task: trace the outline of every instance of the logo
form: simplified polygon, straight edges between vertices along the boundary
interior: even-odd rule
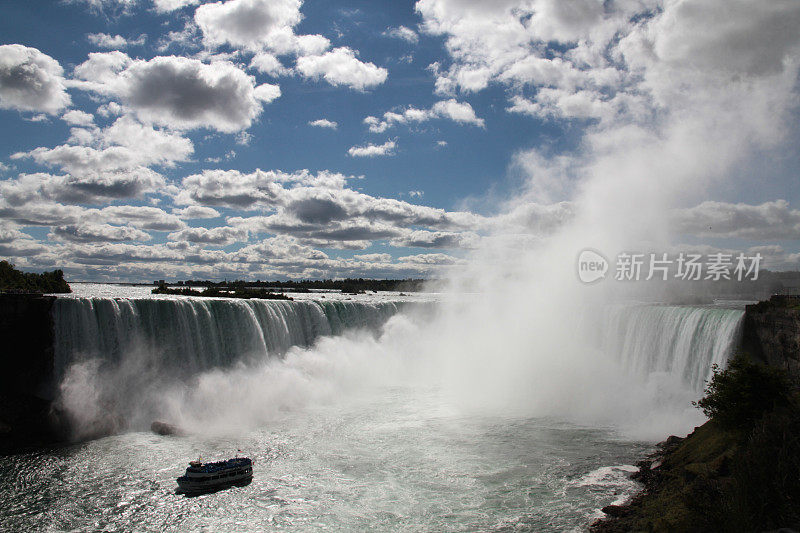
[[[579,253],[577,266],[579,279],[584,283],[593,283],[604,278],[609,268],[609,264],[606,258],[596,251],[589,249],[584,249]]]

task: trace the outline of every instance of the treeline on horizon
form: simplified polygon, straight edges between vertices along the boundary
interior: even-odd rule
[[[40,274],[23,272],[15,268],[13,264],[6,260],[0,261],[0,292],[15,293],[68,293],[72,292],[70,287],[64,279],[63,271],[59,269],[49,272],[44,272]]]
[[[216,282],[207,280],[187,280],[165,284],[172,286],[197,286],[236,289],[241,288],[260,288],[291,292],[308,292],[312,290],[337,290],[348,293],[371,291],[417,292],[422,290],[427,280],[419,278],[393,279],[346,278],[344,279],[265,281],[258,280],[254,281],[241,280]],[[161,281],[154,283],[160,285]]]

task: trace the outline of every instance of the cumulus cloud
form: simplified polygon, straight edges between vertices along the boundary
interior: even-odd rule
[[[384,83],[388,76],[388,70],[368,62],[363,62],[356,57],[356,53],[352,49],[345,47],[339,47],[321,55],[310,55],[297,58],[296,70],[305,77],[316,79],[323,78],[330,84],[336,86],[345,86],[362,91],[375,87]]]
[[[182,209],[174,209],[173,213],[180,218],[187,220],[193,219],[216,218],[221,216],[219,212],[213,208],[194,205],[192,205]]]
[[[413,30],[405,26],[401,26],[389,28],[382,34],[386,36],[400,39],[410,43],[417,43],[419,39],[417,33]]]
[[[434,254],[419,254],[399,257],[398,261],[402,263],[409,263],[417,265],[432,266],[450,266],[465,262],[464,261],[449,255],[440,253],[436,253]]]
[[[78,87],[121,98],[125,104],[133,110],[141,120],[178,129],[209,128],[224,132],[234,132],[248,128],[261,112],[263,103],[268,103],[280,96],[280,90],[276,85],[265,84],[256,86],[255,79],[230,62],[222,61],[207,64],[195,59],[173,56],[161,56],[148,60],[132,60],[122,52],[91,53],[89,59],[75,69],[75,73],[82,81],[72,83]]]
[[[84,222],[76,225],[62,226],[55,227],[47,237],[52,240],[87,243],[106,242],[143,241],[151,239],[150,235],[140,230],[131,227],[123,226],[112,226],[108,224]]]
[[[651,8],[641,3],[613,3],[606,10],[595,0],[564,2],[553,0],[535,0],[531,2],[506,1],[487,3],[481,6],[458,0],[421,0],[415,7],[424,19],[423,27],[426,32],[446,37],[446,46],[453,62],[446,70],[438,62],[431,65],[431,70],[436,77],[436,89],[439,94],[481,91],[494,81],[511,87],[512,104],[508,110],[543,118],[597,118],[607,120],[616,114],[634,112],[639,105],[640,95],[635,91],[626,91],[633,83],[633,78],[624,66],[609,60],[606,52],[616,34],[629,32],[633,25],[629,22],[632,17],[646,15]],[[558,47],[548,46],[556,42]]]
[[[385,131],[396,124],[419,123],[438,118],[445,118],[463,124],[470,124],[481,127],[485,126],[484,120],[478,117],[470,104],[465,102],[459,102],[454,99],[438,101],[429,109],[421,109],[409,107],[400,112],[388,111],[383,114],[383,120],[373,116],[369,116],[364,119],[364,123],[368,125],[370,131],[374,133],[380,133]]]
[[[94,123],[94,118],[92,114],[79,110],[74,109],[66,112],[62,115],[62,119],[70,125],[79,126],[84,126],[91,127]]]
[[[291,71],[285,67],[275,55],[265,52],[259,52],[254,54],[249,64],[249,68],[274,77],[289,74]]]
[[[302,15],[300,14],[301,0],[229,0],[224,2],[215,2],[202,5],[195,12],[195,21],[203,33],[203,37],[207,44],[214,46],[226,44],[236,47],[259,49],[292,35],[291,28],[300,22]]]
[[[220,206],[246,209],[258,204],[269,206],[275,205],[281,188],[279,183],[285,175],[272,171],[266,172],[259,170],[249,174],[244,174],[236,170],[205,170],[200,174],[196,174],[184,178],[181,191],[176,197],[176,202],[180,204],[190,204],[194,203],[209,206]]]
[[[66,175],[54,175],[45,173],[27,174],[20,174],[17,179],[4,181],[0,185],[0,191],[8,204],[15,206],[32,203],[42,200],[81,204],[100,204],[111,200],[140,197],[145,194],[153,192],[165,186],[165,180],[161,175],[151,170],[142,167],[124,171],[112,171],[81,177]]]
[[[207,170],[185,178],[175,198],[175,203],[191,205],[208,205],[265,212],[271,214],[252,216],[236,216],[228,218],[228,226],[247,229],[250,234],[265,234],[288,235],[301,239],[303,243],[326,247],[359,249],[369,246],[373,240],[392,239],[399,246],[471,248],[477,236],[463,230],[471,228],[488,228],[487,219],[465,212],[452,212],[393,199],[375,197],[347,188],[348,177],[324,171],[314,175],[305,170],[291,174],[275,171],[257,170],[248,174],[233,170]],[[421,229],[417,230],[406,229],[416,226]],[[437,231],[428,231],[421,228],[432,228]]]
[[[354,146],[348,149],[348,154],[352,157],[364,157],[387,156],[394,155],[394,151],[396,147],[396,141],[389,140],[381,145],[369,144],[361,146]]]
[[[399,247],[445,248],[448,249],[469,249],[476,248],[481,238],[475,232],[449,232],[437,231],[433,232],[425,230],[414,230],[403,234],[402,236],[393,239],[389,242],[394,246]]]
[[[175,241],[186,241],[196,243],[208,244],[218,246],[223,246],[237,242],[246,242],[248,238],[248,233],[246,228],[242,227],[228,227],[222,226],[213,228],[195,227],[187,228],[180,231],[168,234],[168,239]]]
[[[0,220],[0,255],[7,257],[17,257],[22,258],[27,261],[30,258],[47,252],[48,248],[40,242],[33,239],[27,234],[21,231],[17,225],[6,220]]]
[[[36,49],[16,44],[0,46],[0,108],[55,114],[72,103],[65,87],[62,68],[56,60]]]
[[[168,213],[158,207],[146,206],[122,205],[124,206],[111,206],[100,209],[88,209],[82,217],[85,218],[115,224],[126,224],[140,229],[154,231],[174,231],[183,229],[187,226],[177,215]]]
[[[786,67],[785,58],[797,52],[800,38],[793,29],[800,20],[800,8],[796,2],[781,0],[757,8],[749,1],[710,0],[697,5],[680,2],[620,2],[602,4],[594,0],[535,0],[529,1],[506,0],[479,4],[465,0],[421,0],[415,5],[423,20],[422,29],[431,34],[443,36],[452,62],[446,69],[438,62],[431,65],[438,94],[481,91],[491,83],[500,83],[511,89],[509,111],[546,119],[594,119],[606,124],[615,119],[649,121],[656,108],[680,103],[687,95],[703,93],[708,84],[718,85],[728,80],[779,73]]]
[[[11,155],[14,159],[31,158],[39,164],[60,168],[67,175],[54,175],[42,173],[20,175],[18,179],[6,182],[2,186],[10,201],[19,203],[21,198],[28,196],[35,198],[39,196],[56,201],[94,204],[113,199],[139,197],[165,188],[166,183],[162,175],[148,167],[152,165],[171,166],[177,161],[185,161],[194,150],[191,141],[178,134],[156,129],[142,124],[128,116],[122,116],[107,128],[73,129],[71,141],[78,143],[60,145],[53,148],[40,147],[30,151]],[[86,121],[85,115],[70,115],[70,119]]]
[[[315,127],[332,129],[335,130],[338,128],[338,123],[327,119],[319,119],[308,122],[308,124]]]

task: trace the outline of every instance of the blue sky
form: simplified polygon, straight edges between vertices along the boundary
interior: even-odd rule
[[[652,165],[677,157],[699,163],[668,178],[670,199],[661,218],[673,236],[668,246],[692,245],[707,250],[768,250],[772,268],[797,268],[800,231],[796,106],[798,37],[787,24],[800,18],[797,4],[705,1],[693,10],[674,2],[520,1],[479,2],[460,0],[314,2],[246,0],[76,0],[67,2],[6,1],[0,21],[0,255],[27,269],[64,268],[71,279],[144,280],[158,278],[255,278],[440,276],[501,236],[535,244],[579,217],[587,189],[609,177],[603,139],[622,139],[612,149],[623,169],[638,142],[663,144]],[[669,136],[692,120],[706,147],[688,144],[675,154]],[[632,183],[646,182],[651,169],[646,163],[633,172]],[[727,136],[728,122],[742,131]]]

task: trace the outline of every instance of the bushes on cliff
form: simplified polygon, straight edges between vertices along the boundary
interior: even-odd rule
[[[694,491],[692,495],[697,517],[706,521],[705,529],[724,531],[752,531],[775,530],[784,527],[800,528],[800,410],[797,396],[792,391],[791,383],[783,370],[756,363],[741,355],[731,360],[725,370],[715,368],[704,397],[695,404],[721,428],[734,437],[735,444],[729,452],[729,472],[701,480],[706,491]],[[710,497],[704,504],[696,493],[707,493]]]
[[[40,274],[23,272],[15,269],[13,264],[5,260],[0,261],[0,291],[9,292],[57,293],[68,293],[72,291],[63,276],[63,271],[57,270]]]
[[[745,355],[738,355],[729,362],[727,369],[721,369],[714,364],[713,375],[705,390],[705,396],[693,404],[702,410],[706,416],[716,421],[724,429],[748,432],[766,413],[778,408],[788,406],[790,401],[790,385],[785,373],[778,369],[751,362]]]

